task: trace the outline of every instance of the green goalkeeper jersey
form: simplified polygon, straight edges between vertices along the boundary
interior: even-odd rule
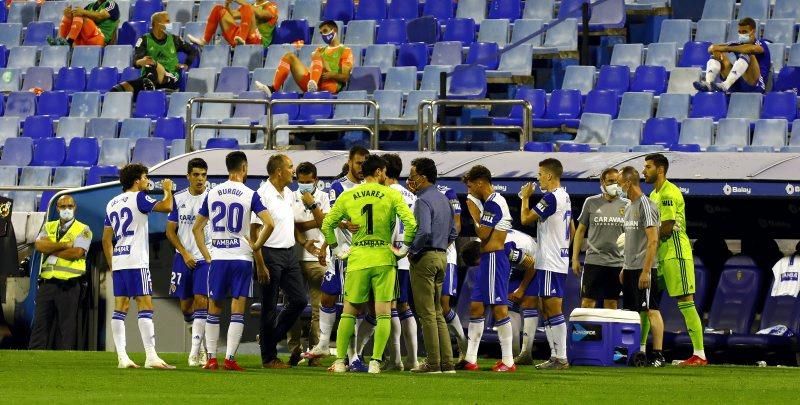
[[[347,272],[380,266],[396,266],[396,258],[391,249],[396,218],[400,218],[405,230],[404,241],[409,245],[415,237],[417,226],[413,213],[397,190],[377,183],[364,183],[346,191],[339,196],[323,222],[322,229],[326,242],[330,245],[336,244],[335,229],[343,219],[360,226],[359,230],[353,234],[350,254],[347,260]]]
[[[662,222],[671,220],[675,221],[672,234],[669,238],[660,240],[657,257],[659,261],[674,259],[693,260],[691,245],[686,230],[685,202],[682,194],[679,188],[669,181],[666,180],[659,191],[653,190],[650,194],[650,200],[658,207],[660,214],[660,219]]]

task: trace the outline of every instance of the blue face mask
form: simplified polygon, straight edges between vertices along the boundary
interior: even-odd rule
[[[321,36],[324,43],[330,45],[336,35],[336,33],[337,32],[333,31],[328,34],[324,34]]]
[[[315,183],[298,183],[298,187],[297,191],[301,193],[302,194],[307,192],[313,195],[316,190],[316,186]]]

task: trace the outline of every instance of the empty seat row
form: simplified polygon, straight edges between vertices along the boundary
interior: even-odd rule
[[[692,24],[691,20],[677,19],[663,21],[657,42],[671,42],[680,45],[692,41],[718,43],[737,41],[738,27],[738,20],[723,19],[725,20],[704,19]],[[767,20],[753,17],[758,21],[763,21],[763,32],[759,29],[756,36],[777,43],[791,44],[798,42],[795,29],[795,18],[779,18]]]
[[[47,46],[40,49],[35,46],[13,46],[8,48],[8,55],[6,64],[0,67],[24,69],[33,66],[49,67],[54,69],[58,69],[65,66],[81,67],[88,71],[96,67],[114,67],[121,71],[132,64],[133,47],[129,45],[108,45],[104,47],[94,46],[76,46],[71,48],[66,46]]]

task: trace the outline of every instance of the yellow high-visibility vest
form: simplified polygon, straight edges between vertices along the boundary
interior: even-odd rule
[[[70,260],[59,258],[52,264],[44,262],[39,277],[43,279],[52,279],[67,280],[81,276],[86,272],[85,256],[75,260]],[[74,219],[73,223],[61,239],[65,239],[75,241],[78,237],[82,235],[91,237],[91,231],[88,226]],[[58,242],[57,232],[60,225],[60,220],[46,222],[45,229],[49,239],[54,242]]]

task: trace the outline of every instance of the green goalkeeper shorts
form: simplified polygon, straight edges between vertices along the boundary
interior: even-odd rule
[[[366,303],[372,294],[375,302],[389,302],[395,299],[396,266],[378,266],[374,267],[356,270],[355,271],[349,270],[346,273],[344,291],[344,299],[348,302],[354,304]]]
[[[658,276],[662,289],[665,289],[671,297],[676,297],[683,296],[695,293],[695,279],[694,264],[692,260],[688,260],[672,258],[660,262],[658,268]]]

